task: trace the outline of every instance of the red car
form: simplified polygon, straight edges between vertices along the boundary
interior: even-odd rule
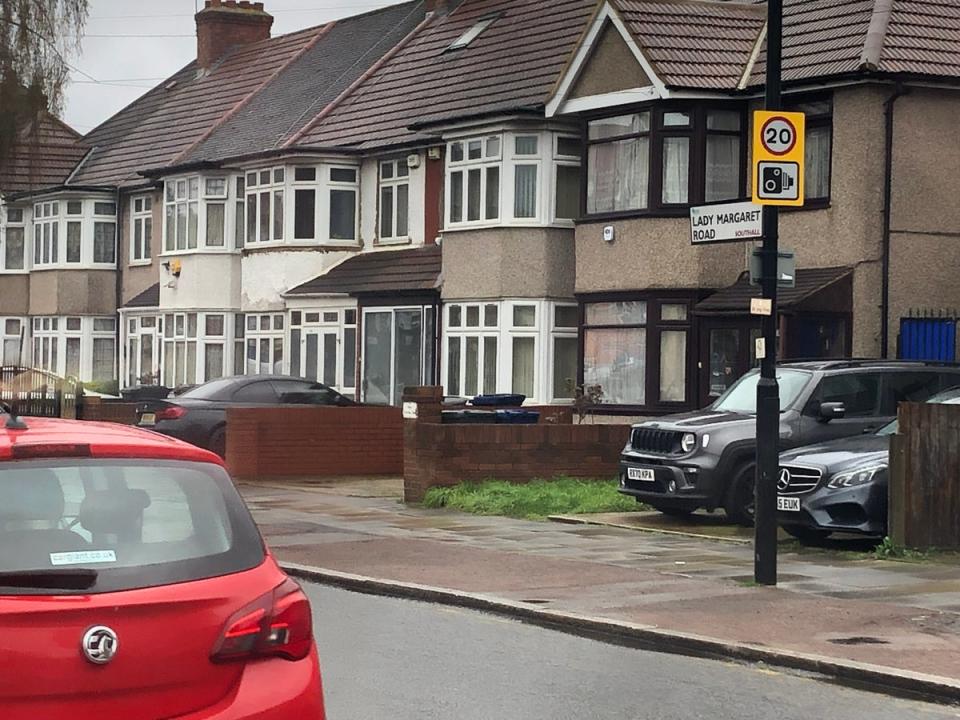
[[[308,598],[275,562],[217,455],[159,434],[118,425],[0,415],[0,716],[5,720],[270,720],[275,719],[324,720],[319,665]]]

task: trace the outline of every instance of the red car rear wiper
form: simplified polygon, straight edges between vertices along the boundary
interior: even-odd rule
[[[77,568],[68,570],[35,570],[4,572],[0,572],[0,588],[60,589],[69,590],[82,590],[91,588],[96,582],[99,573],[92,569]]]

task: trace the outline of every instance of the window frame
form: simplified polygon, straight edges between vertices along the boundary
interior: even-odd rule
[[[805,132],[807,136],[812,129],[828,129],[830,137],[827,176],[827,194],[822,197],[809,197],[805,195],[803,207],[788,207],[783,209],[787,211],[813,210],[830,208],[831,204],[833,181],[834,133],[833,123],[834,107],[834,98],[832,93],[820,93],[795,97],[788,97],[785,106],[789,109],[797,111],[803,111],[803,106],[811,104],[825,103],[829,105],[829,109],[825,112],[814,114],[807,114],[805,118]],[[809,177],[810,163],[807,163],[807,177]],[[805,184],[805,192],[809,185]]]
[[[582,156],[560,155],[558,151],[560,138],[581,140],[575,130],[507,129],[498,128],[488,131],[447,138],[446,145],[443,221],[444,231],[454,231],[493,227],[573,227],[575,219],[557,217],[557,168],[561,166],[582,166]],[[534,167],[536,176],[534,189],[535,211],[531,217],[518,216],[516,187],[518,170],[522,167]],[[480,173],[479,207],[476,219],[470,219],[470,173],[476,171]],[[517,141],[523,138],[536,138],[537,152],[529,154],[517,152]],[[498,189],[494,195],[490,191],[490,172],[494,168],[497,172]],[[481,153],[479,157],[470,158],[470,146],[481,142]],[[459,197],[459,220],[454,220],[454,195]],[[488,216],[493,199],[497,204],[497,216]],[[458,195],[454,191],[454,175],[461,177]],[[496,153],[489,152],[491,140],[498,144]],[[455,149],[459,150],[460,159],[455,159]]]
[[[707,131],[707,116],[712,111],[736,111],[740,117],[740,138],[739,159],[740,177],[738,197],[712,202],[734,202],[747,197],[747,169],[748,109],[744,101],[730,100],[718,100],[709,102],[692,101],[648,102],[603,110],[585,116],[583,140],[585,152],[581,173],[581,220],[594,221],[645,216],[654,217],[673,217],[686,216],[691,206],[706,204],[706,150],[708,134],[737,134],[730,131]],[[590,177],[590,151],[592,147],[641,137],[648,138],[648,170],[646,207],[623,210],[589,212],[590,198],[588,192]],[[670,138],[689,138],[687,202],[671,203],[663,202],[664,141]],[[649,129],[590,140],[589,135],[590,123],[611,118],[649,112]],[[690,123],[686,126],[667,126],[663,120],[669,113],[686,113],[690,115]]]
[[[377,192],[377,219],[375,236],[379,245],[407,244],[411,241],[410,226],[410,169],[405,158],[382,159],[377,162],[378,187]],[[385,190],[390,190],[392,196],[391,207],[391,234],[387,235],[383,234],[383,202]],[[397,234],[400,203],[398,201],[399,190],[401,186],[406,188],[406,234]],[[384,177],[384,166],[392,167],[392,175],[389,179]],[[401,167],[405,174],[400,175]]]
[[[577,380],[579,386],[585,385],[586,341],[590,330],[642,328],[646,331],[644,357],[646,375],[644,379],[644,404],[613,404],[604,399],[602,403],[588,406],[588,411],[615,414],[655,413],[662,414],[690,409],[697,405],[697,324],[693,313],[695,305],[699,298],[697,293],[681,290],[660,290],[651,292],[600,293],[580,298],[579,328],[580,332],[580,349],[578,361]],[[660,362],[661,336],[663,332],[682,330],[686,332],[685,385],[685,399],[681,401],[661,401],[661,369]],[[589,305],[620,302],[646,302],[646,322],[642,324],[633,323],[619,324],[600,323],[592,324],[587,322],[587,309]],[[685,320],[661,320],[663,305],[683,305],[687,307]]]
[[[242,241],[238,246],[237,224],[239,205],[244,203],[244,222],[246,218],[245,196],[239,197],[238,174],[222,172],[169,177],[165,179],[161,197],[162,204],[160,245],[156,252],[162,257],[201,253],[229,253],[243,249]],[[214,205],[223,207],[223,232],[220,244],[208,244],[208,208]],[[181,205],[186,205],[186,231],[184,247],[178,247],[179,214],[177,209]],[[190,205],[196,205],[195,245],[191,247],[191,226]],[[208,192],[208,183],[222,181],[224,185],[223,194]],[[171,248],[170,235],[171,206],[174,223]],[[180,195],[180,182],[185,182],[185,195]],[[158,241],[155,227],[153,229],[153,246]],[[196,182],[196,195],[193,195],[193,182]],[[172,185],[174,191],[172,200],[169,189]],[[134,236],[131,232],[131,248]]]
[[[28,219],[29,210],[25,207],[18,207],[14,208],[6,207],[5,212],[5,218],[0,245],[0,273],[9,274],[25,274],[29,273],[28,257],[32,238],[28,230],[30,223]],[[20,267],[8,268],[8,246],[11,229],[18,231],[21,237]],[[11,211],[15,211],[19,215],[17,220],[11,219]]]

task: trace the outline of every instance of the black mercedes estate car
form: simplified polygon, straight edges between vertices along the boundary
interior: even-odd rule
[[[723,508],[728,517],[744,525],[752,524],[754,500],[756,435],[756,390],[759,374],[755,369],[742,377],[709,407],[700,411],[668,416],[634,425],[620,460],[619,491],[668,514],[686,514],[701,508]],[[780,392],[780,450],[821,443],[840,438],[873,434],[895,418],[899,401],[925,401],[937,392],[960,385],[960,367],[932,363],[880,360],[824,360],[781,364],[777,367]]]
[[[898,430],[895,420],[873,434],[841,439],[795,449],[781,454],[778,481],[778,521],[785,531],[802,541],[816,541],[824,539],[834,532],[853,533],[882,538],[887,534],[889,439]],[[929,403],[960,404],[960,386],[937,394],[929,399]]]

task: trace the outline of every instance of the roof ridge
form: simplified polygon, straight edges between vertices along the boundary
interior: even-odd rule
[[[313,107],[320,98],[316,98],[300,116],[290,124],[286,130],[273,145],[274,149],[286,147],[289,139],[291,141],[305,133],[305,128],[302,124],[304,120],[311,112],[315,113],[309,123],[321,117]],[[336,106],[356,82],[366,77],[374,67],[378,67],[381,59],[389,54],[400,44],[405,42],[408,38],[404,37],[390,48],[378,61],[374,63],[340,94],[327,103],[325,107],[318,112],[321,113]],[[342,19],[341,22],[348,21],[398,8],[402,5],[407,4],[414,6],[398,25],[402,26],[413,15],[418,11],[422,4],[422,0],[415,0],[411,2],[397,4]],[[379,41],[371,47],[335,80],[329,84],[334,88],[337,82],[347,74],[380,45]],[[412,32],[416,31],[423,23],[419,23],[417,27]],[[389,37],[390,33],[384,34],[384,39]]]
[[[267,87],[283,72],[291,66],[318,43],[339,21],[334,20],[324,25],[315,27],[315,36],[272,73],[259,85],[245,96],[215,122],[196,140],[167,162],[167,166],[174,165],[184,159],[248,104],[255,97]]]
[[[865,36],[863,49],[859,59],[859,68],[863,70],[878,70],[891,17],[894,0],[874,0],[874,5],[869,25]]]
[[[326,106],[323,110],[287,140],[281,144],[279,148],[289,148],[293,146],[313,129],[348,97],[378,71],[427,26],[434,20],[434,15],[428,15],[409,33],[391,48]]]

